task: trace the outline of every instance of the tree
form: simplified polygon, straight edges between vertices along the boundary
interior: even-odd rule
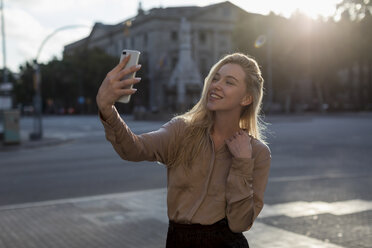
[[[15,82],[14,87],[15,102],[20,105],[23,106],[31,106],[33,101],[34,90],[33,77],[33,70],[32,63],[30,62],[25,62],[24,64],[19,67],[20,71],[18,80],[14,81]]]
[[[96,48],[93,49],[78,51],[75,54],[63,57],[62,61],[54,60],[41,67],[42,81],[42,93],[44,102],[46,102],[50,112],[56,111],[55,108],[73,109],[78,113],[91,113],[96,112],[95,97],[101,82],[109,71],[118,63],[118,58],[106,54],[103,50]]]
[[[97,48],[87,50],[79,51],[72,55],[68,56],[64,56],[62,60],[54,59],[45,64],[40,64],[41,74],[41,90],[43,105],[43,111],[50,114],[59,113],[64,113],[70,109],[75,113],[95,113],[97,109],[95,102],[95,97],[101,82],[105,77],[108,71],[112,69],[118,62],[118,58],[108,55],[103,51]],[[33,70],[32,63],[28,62],[20,68],[20,78],[17,84],[17,100],[24,105],[32,104],[32,97],[34,93],[33,82]]]
[[[354,20],[360,20],[367,16],[368,16],[372,15],[372,1],[370,0],[342,0],[336,7],[338,12],[342,15],[344,14],[348,14],[351,19]]]
[[[236,27],[233,38],[237,50],[253,55],[263,67],[264,78],[267,79],[267,51],[270,50],[272,66],[272,81],[273,101],[280,104],[287,113],[294,110],[300,105],[306,106],[310,110],[323,110],[324,106],[329,106],[329,111],[340,110],[365,110],[372,109],[372,45],[372,15],[368,14],[362,19],[351,19],[349,12],[344,10],[341,20],[325,19],[312,20],[298,12],[288,19],[271,14],[267,16],[253,15],[249,13],[242,17]],[[266,35],[270,30],[271,36],[271,49],[267,49],[267,41],[259,49],[253,45],[258,36]],[[354,6],[356,10],[362,11],[362,9],[370,11],[371,2],[364,1],[364,8],[358,5]],[[343,1],[342,4],[353,2],[357,4],[361,1]]]
[[[372,49],[370,44],[372,44],[372,33],[371,29],[372,21],[372,2],[369,0],[344,0],[337,5],[337,12],[341,14],[342,18],[340,23],[347,24],[347,29],[348,37],[345,37],[349,43],[352,50],[350,55],[346,58],[349,63],[348,67],[350,80],[352,82],[351,97],[357,109],[372,109]]]

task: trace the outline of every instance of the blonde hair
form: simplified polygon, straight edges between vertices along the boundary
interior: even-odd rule
[[[169,166],[177,166],[182,165],[191,166],[198,154],[204,152],[210,141],[208,137],[213,125],[214,118],[213,111],[208,110],[207,106],[208,96],[208,91],[213,78],[222,66],[226,64],[239,64],[245,73],[245,81],[247,88],[247,92],[251,95],[253,100],[251,104],[243,108],[241,114],[239,123],[240,129],[246,129],[249,134],[267,145],[263,131],[266,130],[266,124],[262,119],[260,115],[262,106],[263,90],[263,85],[264,81],[262,77],[260,69],[256,61],[248,56],[240,53],[233,53],[224,57],[215,64],[211,69],[208,75],[205,79],[202,94],[198,103],[190,110],[182,115],[174,118],[181,118],[187,123],[187,127],[181,142],[170,155]]]

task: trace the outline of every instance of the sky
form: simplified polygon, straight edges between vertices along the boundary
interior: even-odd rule
[[[88,36],[95,22],[101,22],[105,24],[116,24],[128,18],[135,16],[138,8],[139,0],[25,0],[2,0],[5,26],[6,66],[13,72],[19,72],[19,66],[28,61],[35,59],[43,41],[49,35],[59,28],[66,26],[75,26],[75,28],[67,29],[58,32],[49,39],[42,48],[38,61],[43,62],[50,61],[53,57],[62,58],[63,46]],[[240,7],[248,12],[264,14],[268,14],[271,11],[289,18],[294,11],[299,10],[310,17],[315,18],[320,15],[326,17],[335,14],[335,5],[341,0],[235,0],[231,0],[232,3]],[[222,1],[210,0],[182,0],[141,0],[144,11],[157,7],[186,6],[205,6],[217,3]],[[0,67],[4,68],[3,56],[4,54],[0,48]],[[0,44],[3,45],[2,40]]]

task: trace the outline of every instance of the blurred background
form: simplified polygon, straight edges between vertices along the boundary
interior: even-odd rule
[[[79,28],[89,33],[86,37],[64,45],[62,56],[41,62],[35,61],[35,57],[19,64],[15,71],[6,68],[6,81],[12,84],[11,103],[2,96],[2,103],[18,109],[25,115],[32,115],[35,110],[34,96],[39,86],[35,81],[35,63],[39,64],[42,114],[96,114],[95,95],[102,80],[110,69],[117,64],[122,48],[141,50],[140,64],[144,66],[139,74],[142,78],[138,94],[134,96],[130,104],[119,106],[124,113],[147,112],[175,112],[190,108],[198,99],[203,82],[185,82],[185,100],[176,104],[178,96],[175,83],[170,80],[180,59],[180,47],[183,40],[180,31],[180,20],[182,16],[191,24],[189,46],[192,59],[197,69],[194,73],[204,79],[212,65],[225,54],[237,51],[246,53],[254,57],[261,65],[265,80],[265,113],[294,113],[306,111],[324,112],[347,111],[370,111],[372,107],[371,20],[371,2],[367,0],[345,0],[333,5],[333,9],[328,9],[328,16],[319,15],[323,2],[318,3],[318,14],[300,8],[302,2],[289,4],[293,11],[288,18],[273,11],[266,15],[249,12],[249,6],[241,7],[230,2],[221,2],[203,6],[159,7],[144,9],[141,2],[138,3],[136,14],[113,24],[97,22],[91,28],[87,25],[71,25],[56,31],[71,32],[67,29]],[[40,43],[38,57],[48,43],[54,43],[53,37],[46,36]],[[4,75],[4,67],[0,74]]]
[[[157,130],[175,114],[184,112],[198,102],[204,80],[212,65],[226,54],[239,51],[248,54],[258,61],[265,79],[262,120],[267,123],[266,139],[273,155],[269,181],[265,195],[265,207],[251,230],[245,234],[253,247],[321,247],[330,248],[371,247],[372,241],[372,156],[372,4],[371,0],[225,1],[177,1],[68,0],[60,1],[38,0],[1,0],[1,34],[2,40],[0,86],[0,247],[108,247],[164,247],[167,228],[166,203],[167,174],[163,166],[150,162],[135,163],[121,160],[106,140],[103,128],[98,118],[95,98],[99,87],[106,74],[118,63],[122,49],[140,50],[142,67],[137,75],[143,78],[129,104],[115,104],[130,128],[137,134]]]

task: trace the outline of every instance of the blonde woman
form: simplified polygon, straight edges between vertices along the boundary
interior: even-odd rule
[[[224,57],[213,66],[205,80],[201,99],[190,111],[174,118],[157,131],[135,136],[127,126],[114,107],[114,103],[119,97],[135,93],[136,89],[122,89],[125,87],[139,82],[140,78],[123,80],[124,76],[140,69],[140,66],[123,69],[130,58],[125,59],[107,74],[97,94],[97,101],[101,120],[105,129],[106,136],[122,159],[132,161],[158,161],[167,166],[168,186],[167,200],[169,224],[166,247],[250,247],[242,232],[249,230],[263,207],[263,198],[268,178],[271,159],[271,152],[263,138],[262,132],[265,127],[260,119],[263,91],[263,79],[256,61],[244,54],[234,53]]]

